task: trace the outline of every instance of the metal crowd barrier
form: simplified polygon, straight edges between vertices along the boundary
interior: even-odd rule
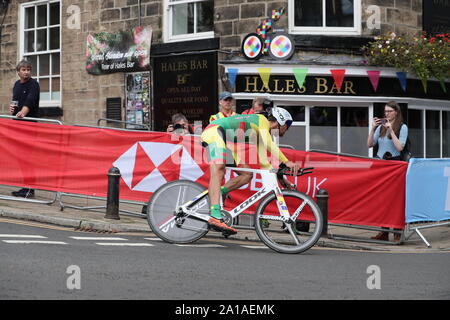
[[[379,227],[364,226],[358,225],[344,224],[328,223],[329,226],[333,226],[366,230],[372,231],[385,232],[393,233],[402,235],[399,242],[391,241],[377,240],[369,238],[354,236],[342,235],[330,233],[328,234],[328,238],[333,239],[342,240],[371,243],[386,244],[400,244],[405,241],[405,230],[396,230]],[[352,154],[343,153],[339,153],[330,151],[315,149],[311,149],[307,152],[312,152],[328,154],[340,156],[345,156],[349,157],[365,159],[369,159],[373,160],[374,158],[370,157]]]
[[[150,131],[150,126],[145,124],[139,124],[132,122],[119,120],[104,118],[99,118],[97,122],[97,126],[101,128],[100,123],[102,121],[110,122],[119,123],[123,124],[124,128],[122,129],[128,129],[124,127],[127,125],[125,124],[127,124],[140,127],[145,128],[149,131]],[[135,129],[130,129],[133,130]]]
[[[83,199],[95,200],[106,201],[106,198],[102,197],[89,196],[77,194],[69,193],[59,193],[59,198],[60,210],[64,211],[65,208],[69,208],[81,210],[85,210],[94,211],[102,213],[106,213],[106,204],[97,206],[79,206],[71,204],[64,203],[62,199],[65,196],[69,197],[73,197]],[[118,208],[120,212],[124,215],[135,217],[146,218],[146,215],[142,213],[138,213],[131,211]],[[146,202],[133,201],[129,200],[119,200],[120,204],[125,204],[142,205],[142,206],[146,205]],[[100,210],[104,208],[105,210]]]
[[[91,210],[106,213],[98,209],[106,208],[106,205],[98,206],[80,206],[69,204],[63,202],[63,197],[72,197],[85,199],[106,201],[106,198],[83,195],[79,194],[59,192],[55,192],[54,197],[49,200],[42,200],[25,198],[5,195],[0,195],[0,199],[17,201],[24,202],[44,204],[51,205],[58,201],[62,212],[66,208],[70,208],[82,210]],[[43,122],[63,125],[62,121],[50,119],[26,117],[19,120],[38,122]],[[146,218],[145,214],[133,212],[132,211],[120,209],[119,211],[126,215],[137,217]],[[124,200],[120,200],[120,203],[140,205],[144,206],[147,202],[141,202]],[[15,120],[19,119],[15,116],[7,115],[0,115],[0,118],[5,118]],[[133,130],[131,129],[109,128],[107,129],[113,129],[127,131]],[[54,192],[52,191],[41,189],[34,189],[43,191]],[[8,187],[18,187],[16,186],[2,185]],[[99,120],[112,120],[104,118]],[[143,127],[149,127],[146,125],[139,125]],[[83,126],[86,127],[93,127],[95,126]],[[106,128],[104,127],[95,127],[97,128]]]
[[[52,204],[56,202],[58,198],[58,192],[55,192],[54,198],[51,200],[42,200],[25,198],[5,195],[0,195],[0,199],[17,201],[24,202],[35,203],[48,204],[48,205]],[[17,118],[16,116],[8,115],[0,115],[0,118],[13,119],[11,120],[29,121],[47,123],[52,123],[60,125],[64,124],[61,121],[57,120],[41,118],[26,117],[22,118]],[[13,187],[18,187],[16,186],[10,186],[6,185],[4,186]],[[41,189],[36,189],[39,190]]]
[[[406,233],[407,234],[405,238],[407,241],[412,235],[416,234],[418,235],[428,248],[429,248],[433,247],[431,245],[420,231],[422,229],[437,227],[448,225],[450,225],[450,221],[446,221],[442,222],[435,222],[426,224],[425,222],[409,223],[407,224]]]

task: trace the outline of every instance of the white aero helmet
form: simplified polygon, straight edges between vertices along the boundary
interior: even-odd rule
[[[277,122],[282,126],[286,124],[287,124],[288,127],[290,127],[293,121],[293,119],[291,115],[286,109],[279,107],[274,107],[270,110],[269,114],[276,118]]]

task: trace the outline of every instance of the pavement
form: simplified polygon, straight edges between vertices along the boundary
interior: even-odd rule
[[[143,203],[120,203],[119,220],[105,218],[106,210],[106,201],[102,199],[94,199],[89,197],[69,195],[46,191],[36,190],[35,199],[25,201],[21,198],[12,197],[10,192],[20,189],[16,187],[0,186],[0,219],[14,219],[30,221],[71,228],[75,230],[96,233],[121,233],[128,232],[147,234],[152,234],[145,215],[141,213]],[[333,248],[401,253],[450,252],[450,224],[448,220],[446,225],[436,226],[431,227],[423,224],[411,225],[406,227],[400,243],[393,242],[393,233],[390,233],[390,241],[378,241],[369,239],[379,231],[353,226],[348,226],[329,224],[327,234],[321,237],[316,246],[327,248]],[[260,241],[256,233],[251,227],[251,217],[242,215],[239,218],[238,233],[229,238],[256,243]],[[212,239],[224,237],[218,232],[210,232],[204,237]],[[426,243],[413,228],[427,226],[427,228],[419,229],[426,241]]]

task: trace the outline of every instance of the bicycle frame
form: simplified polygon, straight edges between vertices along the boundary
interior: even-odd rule
[[[263,188],[255,193],[230,211],[229,212],[232,218],[235,218],[251,206],[256,203],[268,194],[273,191],[278,199],[277,204],[280,214],[280,220],[287,222],[290,218],[288,210],[283,196],[280,187],[278,186],[278,182],[276,174],[274,170],[253,169],[247,168],[234,168],[226,167],[233,171],[260,173],[262,177]],[[194,199],[178,207],[176,211],[180,213],[182,212],[190,216],[206,221],[208,221],[210,217],[209,215],[196,212],[196,211],[199,206],[199,202],[208,195],[208,190],[205,191],[196,196]],[[301,211],[300,207],[292,218],[295,219]]]

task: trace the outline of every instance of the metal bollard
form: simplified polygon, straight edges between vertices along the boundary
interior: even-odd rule
[[[116,167],[112,167],[108,172],[107,177],[108,175],[108,186],[107,201],[106,214],[104,218],[109,219],[120,220],[119,213],[119,194],[120,176],[121,178],[120,170]]]
[[[317,203],[322,213],[323,219],[323,227],[321,235],[323,237],[327,237],[328,235],[328,197],[329,199],[328,193],[325,189],[321,189],[318,191],[317,198]]]

